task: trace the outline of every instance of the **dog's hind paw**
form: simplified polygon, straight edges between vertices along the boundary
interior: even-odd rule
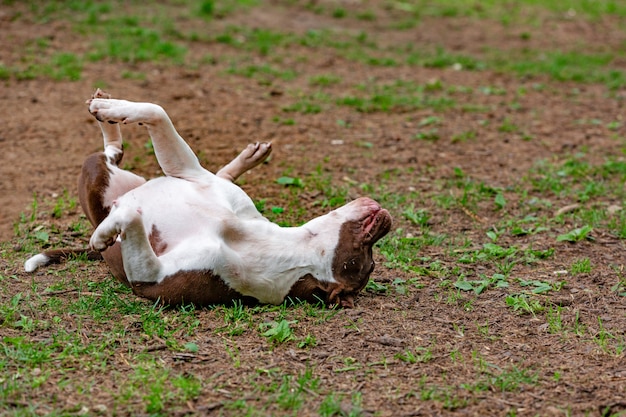
[[[107,122],[111,124],[118,123],[128,124],[132,123],[147,124],[152,124],[168,118],[164,111],[160,106],[149,103],[138,103],[125,100],[101,98],[96,97],[86,101],[89,107],[89,111],[99,122]]]
[[[217,176],[234,182],[237,178],[247,171],[264,162],[269,156],[272,150],[271,143],[267,142],[258,142],[253,144],[249,144],[239,155],[228,164],[217,172]]]
[[[253,144],[249,144],[240,154],[237,159],[242,158],[244,165],[245,169],[248,170],[265,161],[270,155],[272,150],[271,143],[267,142],[258,142]]]

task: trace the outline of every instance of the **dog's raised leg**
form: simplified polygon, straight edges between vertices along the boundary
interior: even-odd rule
[[[91,113],[101,122],[116,123],[138,123],[146,126],[152,139],[155,155],[165,175],[175,177],[188,179],[206,175],[207,171],[202,168],[196,156],[188,145],[178,133],[166,112],[161,106],[150,103],[139,103],[122,100],[95,98],[87,101]]]
[[[98,123],[103,135],[104,152],[110,163],[118,165],[122,158],[123,154],[123,144],[120,126],[117,124],[104,123],[100,122]],[[94,93],[91,99],[101,98],[108,99],[112,98],[110,94],[106,93],[99,89]]]
[[[217,176],[233,182],[244,173],[265,161],[269,156],[272,150],[271,143],[264,142],[260,143],[258,142],[253,144],[249,144],[238,156],[216,173]]]
[[[119,125],[99,122],[99,126],[103,136],[103,152],[95,153],[86,158],[81,171],[78,190],[81,206],[94,227],[98,225],[108,214],[113,201],[130,190],[145,183],[145,179],[128,171],[122,170],[118,166],[123,156],[123,150],[122,137]],[[109,99],[110,95],[98,89],[91,98],[96,100]]]

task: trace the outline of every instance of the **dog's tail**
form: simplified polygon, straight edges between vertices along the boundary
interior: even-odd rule
[[[25,272],[33,272],[40,267],[63,262],[64,261],[71,257],[85,256],[89,260],[101,260],[102,258],[100,252],[88,249],[68,249],[58,249],[46,251],[38,254],[30,258],[24,263]]]

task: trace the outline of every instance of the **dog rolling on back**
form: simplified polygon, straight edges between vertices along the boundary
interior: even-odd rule
[[[372,246],[390,230],[392,221],[388,212],[372,199],[360,198],[298,227],[280,227],[262,216],[246,193],[233,183],[241,174],[263,162],[272,150],[270,143],[251,144],[232,161],[215,174],[204,169],[191,149],[179,135],[164,109],[155,104],[115,100],[99,90],[87,103],[91,114],[98,120],[104,139],[104,150],[85,159],[79,181],[79,197],[82,208],[95,229],[90,240],[91,250],[100,252],[115,277],[130,286],[136,295],[168,305],[191,303],[200,306],[239,301],[279,304],[288,298],[352,307],[356,296],[365,286],[374,267]],[[157,160],[165,175],[150,181],[119,167],[123,154],[120,124],[143,124],[150,134]],[[24,264],[28,272],[60,260],[70,252],[59,250],[36,254]]]

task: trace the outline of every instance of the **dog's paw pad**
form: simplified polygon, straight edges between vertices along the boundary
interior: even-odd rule
[[[246,161],[246,164],[252,167],[264,161],[268,157],[271,152],[271,143],[265,142],[256,142],[258,143],[248,145],[248,147],[242,152],[241,156],[243,156]]]

